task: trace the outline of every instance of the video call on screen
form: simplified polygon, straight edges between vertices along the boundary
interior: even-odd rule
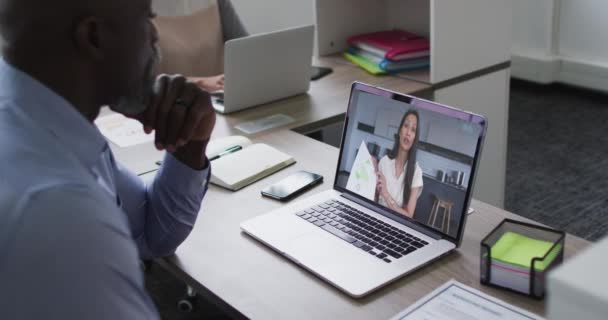
[[[410,217],[417,221],[428,225],[449,236],[456,237],[464,208],[470,176],[480,133],[482,129],[480,125],[447,116],[443,114],[415,107],[403,102],[363,92],[357,91],[352,98],[337,181],[339,186],[368,199],[379,203],[391,209],[389,202],[400,208],[392,212]],[[410,191],[416,189],[417,197],[411,197],[404,201],[405,178],[408,164],[403,168],[395,164],[399,152],[415,159],[416,166],[412,168]],[[378,171],[385,177],[384,192],[380,192],[378,185]],[[417,129],[416,139],[412,140],[408,130],[412,130],[414,122]],[[413,109],[418,115],[410,114],[401,128],[399,127],[407,112]],[[411,198],[415,199],[413,213],[408,211],[407,207]]]

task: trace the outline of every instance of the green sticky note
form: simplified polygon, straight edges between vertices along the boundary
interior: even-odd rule
[[[517,266],[529,269],[531,269],[532,259],[536,257],[541,258],[547,254],[553,245],[552,242],[534,239],[514,232],[506,232],[491,248],[492,259]],[[544,261],[540,261],[535,264],[535,269],[542,272],[555,258],[562,248],[558,244],[550,253]]]

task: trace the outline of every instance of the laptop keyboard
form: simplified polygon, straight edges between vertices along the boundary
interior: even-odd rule
[[[305,210],[296,213],[296,215],[328,232],[386,262],[389,263],[393,260],[398,259],[423,247],[429,243],[417,237],[402,230],[396,228],[342,202],[334,200],[330,200]]]

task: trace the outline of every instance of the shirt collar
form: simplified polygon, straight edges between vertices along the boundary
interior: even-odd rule
[[[15,101],[15,105],[39,126],[47,130],[76,155],[79,160],[89,167],[98,161],[100,154],[108,147],[106,141],[95,125],[88,121],[72,104],[40,82],[23,72],[8,64],[4,59],[0,57],[0,98]]]

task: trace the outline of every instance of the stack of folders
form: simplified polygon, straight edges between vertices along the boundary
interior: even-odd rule
[[[532,281],[539,284],[543,283],[546,268],[549,267],[554,260],[561,251],[561,247],[558,245],[551,250],[554,245],[552,242],[535,239],[513,232],[506,232],[501,237],[491,248],[491,283],[524,293],[529,294],[532,272],[533,268],[535,277]],[[532,263],[534,258],[540,258],[543,260],[536,262],[533,267]]]
[[[375,75],[381,74],[394,73],[410,70],[428,67],[430,63],[430,45],[428,39],[410,32],[398,29],[364,34],[351,37],[348,40],[349,48],[344,54],[345,58],[369,72]]]

